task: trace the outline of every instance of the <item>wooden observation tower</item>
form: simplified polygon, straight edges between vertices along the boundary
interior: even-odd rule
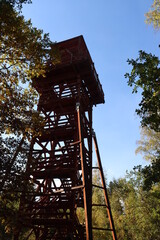
[[[94,228],[92,225],[92,208],[94,204],[92,201],[92,188],[97,186],[92,184],[92,142],[94,142],[98,163],[97,168],[101,176],[102,184],[100,187],[104,192],[106,207],[106,211],[110,224],[110,229],[104,229],[112,232],[111,236],[113,240],[117,240],[110,207],[99,153],[96,137],[92,127],[92,109],[93,105],[104,103],[104,94],[90,55],[82,36],[57,43],[61,56],[61,62],[55,66],[47,74],[45,78],[41,77],[35,81],[35,87],[40,95],[38,107],[42,114],[45,120],[45,126],[41,135],[32,139],[30,154],[27,166],[27,170],[30,176],[28,180],[33,182],[34,188],[22,195],[20,207],[20,215],[24,225],[32,230],[26,238],[28,240],[33,232],[36,240],[68,240],[66,239],[93,240],[92,230],[105,230],[102,228]],[[80,224],[77,214],[77,208],[84,208],[85,218],[85,222]],[[15,236],[15,240],[19,239],[20,231]]]

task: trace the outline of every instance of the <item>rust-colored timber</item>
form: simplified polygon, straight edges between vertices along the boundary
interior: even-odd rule
[[[85,150],[83,134],[83,130],[82,119],[80,109],[80,105],[78,102],[77,106],[78,122],[79,137],[80,145],[81,169],[82,169],[82,175],[83,185],[85,186],[83,191],[84,205],[85,211],[86,229],[86,239],[92,239],[92,212],[91,205],[92,207],[91,195],[90,190],[91,192],[91,188],[89,188],[89,182],[93,180],[92,179],[87,168],[88,168],[85,155]]]
[[[21,196],[19,216],[19,229],[15,230],[14,240],[18,240],[21,234],[21,230],[24,226],[29,229],[28,234],[23,240],[28,240],[34,236],[35,240],[92,240],[93,236],[92,229],[99,229],[96,227],[92,227],[92,206],[96,206],[92,201],[92,170],[92,109],[93,105],[104,103],[104,93],[90,55],[82,36],[57,43],[61,57],[61,62],[51,67],[50,71],[47,72],[46,77],[41,77],[34,80],[34,85],[40,95],[38,109],[41,113],[45,121],[45,125],[41,132],[43,133],[37,136],[32,139],[25,177],[24,184],[25,182],[24,190]],[[84,208],[85,216],[85,223],[80,223],[77,213],[78,208]],[[110,210],[107,215],[113,221]],[[104,230],[102,226],[99,230]],[[117,239],[113,235],[113,240]],[[102,166],[100,166],[102,175]],[[102,178],[102,184],[105,179]],[[108,200],[107,192],[105,194]],[[100,163],[100,156],[98,160]]]
[[[95,147],[96,154],[97,158],[98,166],[100,171],[100,175],[102,184],[102,186],[104,193],[105,201],[107,209],[109,220],[110,225],[110,229],[112,232],[113,240],[117,240],[117,239],[114,223],[111,210],[110,204],[108,196],[107,191],[105,180],[105,179],[102,166],[101,161],[98,145],[96,135],[94,131],[93,135],[93,139]]]

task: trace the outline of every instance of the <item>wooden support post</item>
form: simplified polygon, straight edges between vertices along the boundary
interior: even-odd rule
[[[90,192],[88,188],[89,187],[88,180],[88,174],[87,167],[84,150],[84,145],[83,132],[83,128],[82,124],[80,108],[80,104],[78,102],[77,107],[78,127],[79,134],[80,148],[81,165],[82,173],[82,179],[84,188],[83,189],[84,208],[85,212],[85,216],[86,234],[86,240],[92,240],[92,214],[91,207],[92,207],[90,203],[90,197],[88,193]]]
[[[104,193],[106,206],[107,206],[107,211],[109,219],[110,225],[110,226],[112,233],[113,240],[117,240],[116,232],[115,229],[112,215],[111,210],[111,209],[108,196],[105,180],[105,179],[102,166],[101,161],[98,145],[95,133],[93,131],[93,138],[95,149],[97,160],[98,161],[98,165],[100,172],[101,180]]]

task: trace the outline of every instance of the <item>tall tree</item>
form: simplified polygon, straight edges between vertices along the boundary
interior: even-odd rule
[[[0,4],[1,11],[0,12],[0,77],[1,80],[0,87],[1,96],[0,94],[1,129],[1,133],[13,133],[18,135],[32,132],[35,126],[34,124],[37,117],[33,107],[37,99],[37,94],[32,85],[32,79],[41,75],[44,75],[46,70],[46,63],[50,62],[54,62],[55,58],[51,44],[47,34],[43,34],[43,31],[33,27],[30,21],[25,21],[23,16],[14,9],[12,5],[15,5],[16,2],[20,3],[25,1],[2,1]]]
[[[157,132],[160,130],[160,84],[159,86],[160,78],[160,62],[159,58],[154,55],[143,52],[145,51],[141,51],[139,52],[139,56],[138,58],[134,60],[135,59],[128,60],[129,65],[133,66],[132,67],[131,73],[124,74],[127,79],[128,77],[128,85],[133,88],[133,93],[137,93],[138,89],[140,88],[142,96],[142,100],[139,104],[140,109],[136,109],[136,113],[141,117],[141,123],[142,127],[147,126]]]
[[[149,189],[155,184],[160,183],[160,146],[160,137],[159,133],[160,129],[160,71],[160,62],[159,58],[154,55],[147,53],[141,50],[137,59],[128,60],[128,62],[132,67],[131,73],[127,73],[125,76],[128,80],[128,85],[133,87],[133,93],[136,93],[139,88],[142,94],[142,99],[139,105],[140,109],[136,109],[137,114],[141,117],[141,124],[142,130],[141,135],[141,139],[142,140],[138,141],[139,146],[136,151],[138,153],[142,153],[145,159],[150,161],[150,165],[140,169],[140,170],[144,175],[145,178],[144,183],[144,188]],[[158,30],[160,27],[160,0],[154,0],[153,4],[150,11],[146,15],[146,23],[153,24],[153,27]]]
[[[120,240],[141,240],[145,239],[148,240],[155,239],[159,240],[160,238],[159,234],[160,228],[160,221],[159,202],[160,186],[159,184],[149,191],[144,190],[143,187],[144,176],[138,168],[135,168],[134,170],[127,174],[125,178],[120,179],[112,181],[109,186],[110,192],[111,203],[113,215],[117,229],[117,238]]]
[[[16,218],[17,204],[19,200],[19,196],[18,191],[21,190],[26,160],[29,146],[28,146],[30,138],[39,132],[43,121],[34,107],[37,102],[38,95],[32,85],[32,79],[41,75],[44,76],[49,66],[55,63],[57,58],[53,44],[50,40],[48,34],[43,34],[43,31],[33,27],[30,21],[25,20],[21,13],[22,4],[32,2],[29,0],[1,0],[0,3],[0,161],[0,207],[0,239],[11,239],[11,233],[14,228]]]
[[[32,86],[32,79],[41,75],[45,75],[48,65],[56,63],[55,51],[53,45],[48,36],[48,34],[43,34],[43,31],[33,27],[30,21],[26,21],[20,12],[23,3],[29,3],[29,0],[2,0],[0,3],[0,73],[0,133],[1,139],[4,138],[7,146],[8,136],[6,139],[6,135],[11,134],[22,139],[29,138],[38,132],[41,126],[42,122],[38,112],[35,110],[34,106],[37,102],[38,94]],[[14,163],[13,159],[10,157],[10,162]]]
[[[128,63],[132,65],[132,69],[130,74],[128,73],[124,76],[128,78],[128,85],[133,87],[133,93],[137,93],[138,89],[140,88],[142,96],[142,99],[139,105],[140,109],[136,109],[137,114],[141,117],[141,124],[142,128],[141,135],[141,139],[142,140],[138,141],[139,146],[136,151],[138,153],[142,153],[145,159],[150,161],[150,165],[141,169],[141,170],[145,177],[144,186],[145,189],[150,189],[152,186],[160,181],[160,149],[160,133],[159,135],[160,129],[160,84],[159,86],[160,78],[160,62],[159,58],[151,54],[148,54],[143,51],[139,51],[139,57],[135,60],[128,60]]]

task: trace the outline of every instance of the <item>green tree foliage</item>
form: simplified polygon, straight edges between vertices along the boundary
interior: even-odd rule
[[[143,239],[149,240],[153,239],[160,240],[160,234],[159,236],[160,230],[160,199],[160,185],[155,186],[152,190],[146,192],[143,188],[143,184],[144,178],[139,169],[135,169],[128,174],[127,174],[126,178],[121,179],[110,182],[109,189],[111,202],[112,210],[113,215],[117,231],[117,238],[120,240],[145,240]]]
[[[157,132],[147,127],[143,127],[142,129],[141,127],[141,140],[137,141],[138,147],[136,150],[136,154],[140,153],[142,154],[144,159],[148,161],[152,162],[159,158],[160,158],[160,132]]]
[[[43,31],[37,29],[32,26],[31,21],[25,21],[23,16],[16,9],[20,10],[22,6],[22,3],[29,3],[29,0],[2,0],[0,3],[0,140],[4,140],[6,146],[10,144],[6,135],[11,134],[15,137],[20,137],[24,141],[26,137],[29,138],[38,132],[41,126],[42,122],[38,112],[33,108],[37,102],[38,94],[32,86],[32,79],[41,75],[44,75],[49,65],[55,63],[55,51],[51,42],[47,34],[43,34]],[[14,163],[14,159],[10,159],[9,163]],[[19,149],[19,145],[17,145],[17,149]],[[20,143],[16,140],[15,142]],[[9,157],[15,156],[13,155]]]
[[[143,127],[141,130],[141,140],[138,141],[138,148],[136,149],[136,153],[140,153],[143,154],[143,158],[148,161],[150,161],[150,165],[144,167],[139,169],[143,174],[144,176],[144,189],[150,189],[156,184],[160,182],[160,132],[156,132],[153,130],[146,127]]]
[[[159,29],[160,27],[160,0],[154,0],[154,1],[151,7],[150,11],[145,14],[146,16],[146,23],[149,24],[153,24],[153,26],[155,29]]]
[[[22,5],[28,3],[32,3],[32,0],[1,0],[0,2],[3,4],[9,4],[14,8],[19,11],[22,9]]]
[[[140,51],[139,53],[139,57],[135,60],[134,59],[128,60],[129,65],[133,66],[132,67],[131,73],[124,74],[127,79],[128,77],[128,85],[133,88],[133,93],[137,93],[139,87],[142,92],[142,99],[140,103],[139,104],[140,109],[136,109],[136,113],[141,117],[141,123],[142,127],[147,126],[157,132],[158,131],[160,130],[160,88],[159,84],[160,80],[160,62],[159,58],[154,55],[145,53],[144,51]]]
[[[117,180],[114,180],[109,183],[108,190],[109,199],[111,204],[111,208],[117,235],[117,240],[149,240],[153,239],[160,240],[160,184],[158,183],[149,190],[144,188],[144,183],[145,179],[140,166],[134,168],[131,172],[127,173],[125,177]],[[93,217],[92,215],[93,226],[101,228],[109,228],[109,222],[107,216],[106,208],[104,207],[94,206],[92,209]],[[104,195],[102,189],[97,188],[93,188],[93,203],[100,204],[104,204]],[[110,232],[104,231],[98,231],[94,230],[93,235],[94,239],[112,239]],[[98,185],[102,184],[98,174],[94,172],[93,177],[93,184]],[[82,210],[80,213],[81,219],[81,223],[85,222],[84,221],[84,213]]]
[[[133,88],[133,93],[137,93],[138,90],[140,90],[142,94],[142,99],[139,105],[139,109],[136,109],[137,114],[141,117],[141,125],[142,129],[141,134],[141,139],[138,143],[139,147],[137,148],[136,153],[142,153],[145,159],[150,161],[150,165],[139,169],[139,170],[144,177],[144,189],[150,189],[156,184],[160,182],[160,146],[160,137],[159,133],[160,129],[160,70],[160,62],[159,58],[154,55],[147,53],[141,50],[137,59],[128,60],[128,62],[132,67],[131,73],[127,73],[125,76],[128,80],[128,85]],[[154,0],[151,10],[146,14],[146,22],[149,24],[153,24],[154,28],[158,30],[160,27],[160,0]]]
[[[17,221],[16,222],[17,217],[17,213],[18,205],[19,202],[17,196],[12,192],[7,193],[4,195],[1,194],[0,197],[0,206],[1,204],[0,211],[0,239],[7,240],[12,240],[14,231]]]
[[[15,138],[10,136],[5,138],[0,138],[0,190],[5,189],[6,189],[8,193],[9,190],[13,191],[16,190],[20,190],[22,186],[22,180],[25,168],[26,161],[27,159],[28,147],[29,147],[27,143],[22,141],[20,138]],[[15,155],[16,152],[16,161],[12,163],[11,161]],[[20,144],[20,151],[17,151],[17,145],[19,146]]]
[[[155,186],[160,183],[160,160],[159,158],[155,160],[150,164],[151,165],[146,166],[141,169],[140,170],[144,176],[144,189],[149,190],[153,188]]]
[[[26,21],[21,13],[22,4],[32,2],[29,0],[1,0],[0,3],[0,161],[0,224],[0,239],[11,239],[10,237],[16,223],[17,205],[19,198],[18,192],[22,190],[25,166],[29,147],[28,139],[38,133],[43,123],[39,115],[34,106],[37,102],[38,95],[32,85],[32,79],[33,79],[42,75],[44,76],[49,66],[55,63],[57,58],[53,44],[50,40],[48,34],[43,34],[43,31],[32,26],[31,21]]]
[[[43,34],[43,31],[33,27],[30,21],[25,21],[23,17],[11,6],[17,2],[21,3],[25,1],[11,1],[12,4],[3,0],[0,4],[0,32],[1,30],[0,39],[0,108],[1,116],[0,120],[1,124],[1,132],[9,133],[13,133],[18,135],[32,132],[36,125],[37,114],[33,107],[37,100],[37,93],[33,88],[31,79],[45,74],[46,69],[46,65],[49,61],[54,62],[55,58],[51,46],[51,42],[49,39],[47,34]]]

